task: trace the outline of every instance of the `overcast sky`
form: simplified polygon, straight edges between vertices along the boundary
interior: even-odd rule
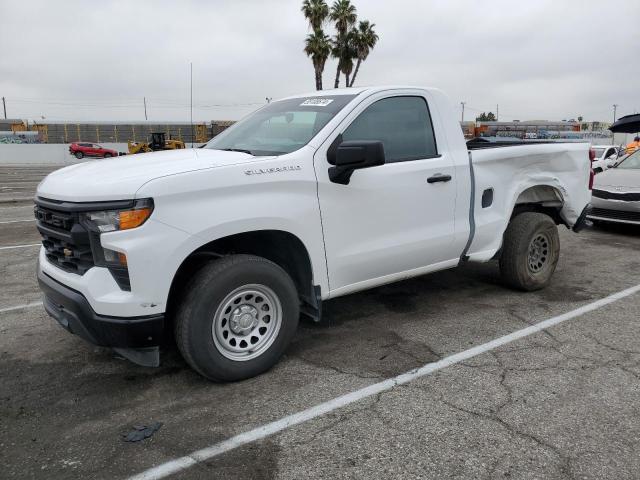
[[[303,53],[303,40],[308,31],[298,0],[69,1],[33,0],[26,1],[0,0],[0,96],[6,97],[8,117],[57,120],[144,120],[143,99],[146,95],[149,120],[189,121],[189,62],[193,62],[194,120],[237,119],[254,109],[268,97],[276,98],[315,89],[312,63]],[[444,90],[459,111],[461,101],[467,101],[466,120],[500,105],[500,119],[568,119],[581,115],[587,120],[612,120],[612,104],[619,103],[618,116],[640,110],[640,0],[484,0],[355,0],[359,18],[374,22],[381,40],[359,72],[356,85],[405,84],[435,86]],[[332,86],[336,62],[329,60],[324,73],[324,87]]]

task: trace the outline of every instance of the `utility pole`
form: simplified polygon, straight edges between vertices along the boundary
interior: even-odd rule
[[[144,107],[145,122],[147,119],[148,121],[147,115],[146,98],[147,97],[143,97]]]
[[[193,71],[192,67],[193,65],[191,61],[190,64],[190,118],[191,140],[191,147],[193,148],[194,133],[193,132]]]
[[[4,114],[4,119],[7,119],[6,106],[6,104],[5,97],[2,97],[3,106]]]
[[[499,104],[497,104],[496,107],[496,121],[499,121]]]
[[[463,101],[459,103],[461,103],[462,109],[461,122],[464,122],[464,116],[465,106],[466,102]]]
[[[616,104],[613,104],[613,123],[615,123],[616,119],[617,107],[620,105]],[[616,144],[615,143],[615,133],[612,133],[612,145]]]

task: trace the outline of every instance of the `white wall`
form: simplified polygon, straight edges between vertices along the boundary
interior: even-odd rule
[[[68,165],[79,161],[69,153],[69,144],[0,144],[0,165]],[[127,143],[101,143],[102,146],[116,150],[119,152],[127,152]]]

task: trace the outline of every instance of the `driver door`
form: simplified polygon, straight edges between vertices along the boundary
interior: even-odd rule
[[[388,92],[371,96],[354,110],[316,152],[314,162],[317,178],[331,296],[335,296],[404,278],[433,269],[457,264],[460,253],[454,239],[454,223],[456,192],[455,163],[444,148],[445,140],[437,133],[441,131],[437,115],[432,115],[425,91],[420,93],[389,96]],[[386,164],[354,171],[347,185],[334,183],[329,179],[327,153],[330,145],[341,133],[343,141],[374,140],[383,141]],[[449,177],[447,181],[432,181],[436,178]]]

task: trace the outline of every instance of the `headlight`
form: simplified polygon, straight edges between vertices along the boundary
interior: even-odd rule
[[[108,268],[121,289],[130,291],[130,284],[127,261],[125,253],[104,248],[101,243],[100,236],[103,233],[132,229],[140,226],[145,223],[152,213],[154,206],[152,199],[142,199],[134,201],[131,206],[116,210],[106,210],[81,213],[81,222],[90,232],[90,242],[95,265]]]
[[[121,210],[112,210],[89,212],[83,214],[83,219],[89,229],[95,232],[102,233],[114,231],[131,229],[142,225],[150,216],[153,210],[153,203],[152,199],[141,199],[135,201],[132,207]]]

